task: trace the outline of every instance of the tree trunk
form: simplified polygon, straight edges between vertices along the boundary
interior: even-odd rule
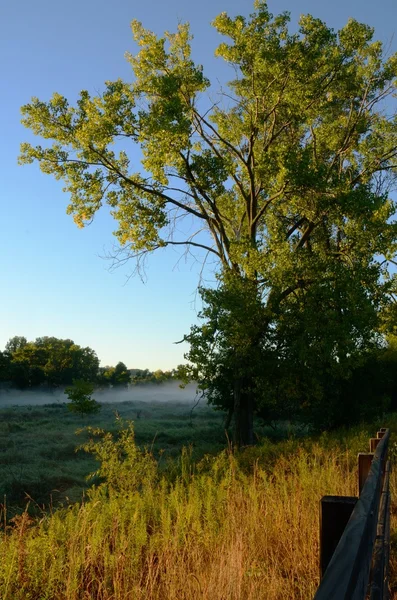
[[[239,447],[253,445],[254,441],[253,428],[253,422],[254,404],[252,392],[245,387],[240,379],[236,379],[234,385],[234,417],[235,421],[234,438],[234,443]]]
[[[227,416],[225,420],[224,427],[225,430],[228,430],[230,426],[232,419],[234,410],[234,406],[231,406],[229,409]]]

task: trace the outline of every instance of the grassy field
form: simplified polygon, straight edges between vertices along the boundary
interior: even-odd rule
[[[136,444],[131,430],[126,429],[120,438],[106,438],[96,446],[96,453],[101,455],[102,474],[108,482],[86,491],[84,501],[72,504],[66,502],[66,495],[72,500],[80,499],[85,476],[99,465],[92,454],[74,453],[74,446],[90,439],[87,433],[76,439],[74,431],[85,423],[61,406],[1,410],[2,489],[18,503],[24,502],[26,482],[31,481],[32,502],[45,503],[52,484],[57,485],[65,508],[15,516],[8,527],[2,526],[0,541],[0,599],[5,600],[258,600],[310,600],[318,584],[318,502],[323,494],[355,495],[357,451],[366,451],[368,440],[380,424],[388,426],[397,434],[397,418],[391,417],[382,422],[312,438],[288,439],[276,442],[262,436],[257,446],[236,454],[226,448],[221,416],[202,405],[192,415],[185,405],[152,405],[104,405],[101,414],[89,419],[91,425],[115,432],[114,411],[135,420]],[[393,504],[392,586],[395,587],[397,528],[397,507]],[[153,448],[154,456],[139,449],[136,445]],[[397,479],[392,475],[392,492],[395,499]],[[190,444],[193,452],[181,452],[181,446]]]
[[[81,500],[83,490],[87,488],[86,476],[98,468],[98,464],[89,454],[75,449],[89,438],[84,430],[77,436],[75,432],[87,425],[113,431],[117,429],[115,414],[135,422],[137,445],[150,447],[160,460],[161,467],[172,458],[179,456],[182,446],[191,446],[195,459],[207,453],[220,451],[226,444],[222,414],[201,403],[192,411],[192,405],[182,402],[167,403],[161,402],[134,401],[108,404],[103,404],[99,414],[83,418],[69,411],[63,402],[40,406],[18,406],[0,409],[0,501],[6,496],[10,514],[18,507],[25,507],[27,497],[39,505]]]

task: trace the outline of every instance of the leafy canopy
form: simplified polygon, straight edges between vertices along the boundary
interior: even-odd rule
[[[126,54],[134,75],[133,82],[107,81],[104,92],[94,97],[83,90],[75,106],[70,106],[66,98],[56,92],[48,103],[35,98],[22,108],[24,126],[53,144],[42,146],[22,145],[20,163],[38,161],[43,171],[63,180],[70,199],[68,210],[80,227],[90,222],[104,201],[110,205],[118,226],[115,234],[128,256],[139,256],[170,244],[197,246],[216,256],[222,266],[249,277],[259,276],[279,301],[286,289],[321,275],[324,279],[337,263],[340,269],[361,269],[364,283],[379,276],[379,269],[373,265],[371,273],[366,269],[375,254],[393,258],[396,248],[396,224],[389,222],[396,208],[388,196],[389,183],[396,170],[396,118],[381,110],[384,102],[395,90],[397,55],[384,59],[382,43],[373,41],[373,29],[352,19],[337,33],[310,15],[301,16],[298,33],[288,33],[289,14],[272,17],[265,2],[255,2],[256,11],[247,19],[241,16],[232,19],[224,12],[212,22],[216,30],[230,41],[222,42],[215,53],[235,68],[236,77],[212,104],[204,94],[211,84],[191,58],[189,25],[179,25],[176,33],[159,38],[136,21],[132,23],[133,36],[140,49],[136,55]],[[174,227],[179,218],[191,216],[198,225],[194,233],[181,238]],[[141,165],[128,151],[138,145],[142,156]]]
[[[63,180],[70,199],[68,210],[80,227],[90,222],[103,203],[110,204],[123,257],[139,260],[160,247],[180,245],[203,252],[202,259],[215,256],[223,287],[218,296],[208,293],[208,323],[191,331],[192,356],[203,369],[203,380],[220,381],[219,373],[226,370],[234,380],[250,372],[247,388],[251,393],[265,357],[289,357],[297,364],[309,364],[319,352],[321,368],[342,369],[346,375],[351,357],[372,342],[380,309],[385,315],[397,283],[388,270],[396,255],[397,241],[396,205],[389,196],[397,173],[397,117],[395,113],[397,54],[386,57],[381,42],[373,40],[374,29],[351,19],[338,33],[310,15],[301,16],[296,34],[289,31],[289,13],[272,16],[265,1],[257,0],[249,17],[220,14],[212,23],[224,39],[215,53],[234,69],[235,79],[215,93],[202,69],[191,57],[189,26],[180,24],[175,33],[158,37],[134,20],[131,31],[140,51],[126,55],[133,72],[132,82],[108,81],[102,94],[94,96],[82,91],[75,107],[57,93],[46,103],[36,98],[22,108],[24,125],[49,142],[42,146],[22,145],[20,163],[38,162],[43,171]],[[319,314],[323,311],[330,323],[325,332]],[[247,366],[254,355],[256,367]],[[232,395],[230,385],[224,394]]]
[[[24,336],[15,336],[6,343],[4,355],[8,363],[7,368],[0,373],[0,381],[7,381],[19,387],[33,387],[45,383],[53,387],[72,383],[73,379],[84,379],[93,382],[97,377],[99,366],[99,361],[95,351],[88,347],[81,347],[69,339],[61,339],[50,336],[39,337],[34,341],[28,342]]]

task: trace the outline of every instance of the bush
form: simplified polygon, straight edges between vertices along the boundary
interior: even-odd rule
[[[94,399],[91,396],[94,390],[94,386],[89,382],[82,380],[73,380],[73,387],[69,387],[65,389],[65,393],[70,401],[67,406],[70,411],[81,414],[82,417],[85,414],[94,414],[100,411],[101,407],[99,403]]]

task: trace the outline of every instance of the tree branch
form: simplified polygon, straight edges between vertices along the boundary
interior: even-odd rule
[[[310,222],[307,228],[299,241],[296,246],[295,250],[297,250],[302,247],[309,238],[312,232],[316,226],[316,223],[312,222]]]
[[[266,210],[269,205],[277,198],[283,194],[287,186],[288,182],[285,182],[281,190],[280,190],[268,199],[263,207],[257,212],[256,216],[253,221],[255,224],[262,217]]]
[[[199,243],[188,240],[184,241],[166,241],[164,242],[164,246],[173,245],[189,245],[200,248],[204,249],[209,252],[211,252],[216,255],[219,259],[223,259],[222,258],[218,251],[217,251],[213,248]]]
[[[207,216],[182,203],[162,192],[153,188],[147,187],[143,184],[132,179],[123,173],[110,161],[101,153],[96,149],[94,147],[90,146],[91,151],[98,155],[104,166],[109,170],[116,173],[120,178],[133,187],[151,195],[162,198],[165,202],[170,203],[178,207],[203,220],[208,220]]]

